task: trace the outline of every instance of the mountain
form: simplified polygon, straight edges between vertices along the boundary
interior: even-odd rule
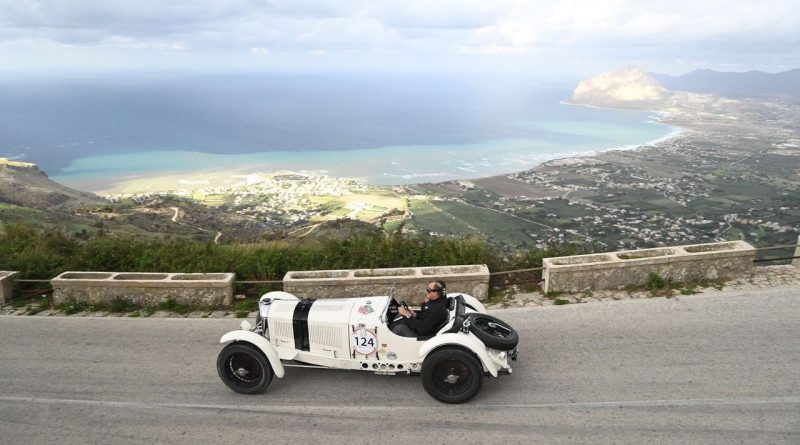
[[[679,76],[673,76],[654,73],[650,75],[663,86],[672,90],[676,90],[700,93],[711,93],[729,97],[748,97],[766,95],[785,95],[800,98],[800,68],[777,73],[767,73],[758,71],[740,72],[721,72],[705,69],[701,69]]]
[[[93,194],[77,191],[50,180],[47,175],[34,164],[30,163],[11,161],[0,157],[0,203],[14,204],[20,206],[44,210],[73,204],[77,205],[88,204],[105,204],[106,200]]]
[[[597,76],[581,81],[575,89],[569,102],[577,104],[606,107],[646,109],[655,108],[662,104],[672,96],[671,92],[663,87],[652,77],[640,69],[630,66],[603,73]]]

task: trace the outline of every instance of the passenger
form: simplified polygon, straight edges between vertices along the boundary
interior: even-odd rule
[[[412,311],[402,307],[398,307],[398,312],[403,318],[394,323],[390,329],[397,335],[409,337],[430,336],[436,334],[438,327],[448,319],[449,313],[447,309],[446,286],[443,281],[435,281],[428,284],[425,289],[426,293],[426,297],[424,303],[419,311]]]

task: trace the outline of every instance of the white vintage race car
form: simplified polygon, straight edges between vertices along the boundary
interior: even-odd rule
[[[494,377],[512,372],[509,360],[516,360],[518,335],[508,324],[487,314],[483,305],[475,298],[465,294],[451,294],[446,297],[449,317],[436,334],[428,337],[403,337],[392,332],[388,326],[397,318],[398,305],[406,305],[389,296],[337,299],[301,300],[287,292],[270,292],[261,297],[255,326],[243,320],[241,329],[224,334],[219,342],[227,343],[217,358],[217,371],[223,382],[234,391],[245,394],[258,394],[266,390],[274,375],[282,379],[285,367],[312,367],[368,371],[380,374],[421,374],[424,388],[433,398],[446,403],[461,403],[470,400],[480,391],[485,373]]]

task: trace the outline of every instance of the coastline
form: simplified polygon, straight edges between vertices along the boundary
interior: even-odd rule
[[[176,192],[180,190],[186,190],[190,191],[202,188],[217,187],[225,187],[239,181],[249,174],[259,170],[246,167],[235,169],[202,170],[195,173],[179,172],[170,172],[156,175],[124,180],[110,184],[106,183],[105,187],[92,192],[100,196],[121,195],[156,194]]]
[[[522,171],[506,173],[508,175],[532,170],[551,161],[583,157],[591,157],[606,153],[613,151],[629,151],[647,148],[657,148],[658,145],[663,144],[689,133],[689,129],[684,128],[662,123],[657,124],[668,126],[674,129],[666,135],[646,142],[642,144],[633,144],[617,147],[613,147],[605,149],[599,149],[561,157],[555,157]]]
[[[664,121],[669,118],[674,114],[668,111],[652,109],[640,110],[632,109],[632,111],[643,111],[657,115],[652,119],[647,121],[653,124],[669,127],[671,130],[666,135],[646,142],[641,144],[632,144],[619,147],[613,147],[605,149],[600,149],[579,154],[553,158],[521,171],[511,172],[503,175],[512,175],[531,171],[552,161],[569,159],[583,157],[593,157],[605,153],[616,151],[628,151],[649,148],[655,148],[672,140],[689,134],[693,130]],[[576,103],[565,100],[558,104],[595,109],[619,110],[620,108],[600,106]]]
[[[555,159],[596,155],[607,151],[636,149],[676,137],[681,134],[682,129],[664,124],[654,112],[646,110],[623,110],[604,112],[572,112],[565,105],[576,105],[553,98],[550,109],[556,104],[560,112],[527,120],[522,118],[508,122],[508,130],[485,139],[460,141],[457,135],[448,139],[454,142],[414,142],[410,145],[386,145],[374,147],[336,150],[314,149],[301,149],[290,151],[262,151],[254,153],[227,153],[208,151],[188,151],[183,149],[117,152],[99,152],[72,160],[68,165],[52,173],[51,179],[72,188],[100,194],[141,194],[224,186],[237,181],[239,175],[257,172],[291,171],[306,175],[352,179],[371,186],[387,187],[477,179],[529,170]]]
[[[456,153],[454,145],[428,155],[436,160],[429,169],[410,172],[416,175],[441,170],[449,155],[476,162],[473,170],[459,174],[459,178],[418,176],[405,187],[370,187],[337,174],[349,166],[352,171],[371,167],[366,161],[350,166],[354,153],[331,152],[321,160],[332,164],[327,172],[272,168],[253,162],[242,167],[241,157],[213,158],[220,161],[211,167],[202,153],[138,153],[134,156],[98,159],[76,166],[74,177],[112,178],[120,182],[108,192],[145,192],[137,196],[111,195],[112,202],[120,199],[125,230],[178,231],[192,236],[224,232],[226,237],[255,238],[268,227],[283,227],[346,218],[369,223],[387,223],[388,230],[403,230],[445,236],[482,236],[501,249],[543,248],[553,243],[593,241],[604,248],[618,247],[622,250],[666,245],[693,244],[729,239],[748,239],[756,245],[783,245],[796,240],[798,208],[796,191],[800,154],[796,105],[788,102],[706,97],[685,101],[679,96],[657,112],[623,114],[614,126],[594,122],[581,127],[582,119],[520,122],[526,131],[542,130],[572,137],[540,150],[548,159],[496,165],[494,169],[484,169],[480,162],[506,160],[518,154],[520,145],[493,146],[492,156],[477,160],[476,152]],[[406,170],[380,151],[369,160],[382,162],[374,176]],[[171,195],[180,198],[186,209],[180,221],[176,220]],[[320,159],[309,166],[303,161],[318,155],[292,156],[294,166],[321,167]],[[662,125],[625,126],[648,119]],[[184,170],[161,175],[166,168]],[[148,170],[136,177],[123,175]],[[587,142],[594,142],[594,150],[587,150]],[[178,225],[164,224],[163,216]],[[173,194],[157,192],[184,189]],[[90,220],[105,217],[89,214]]]
[[[631,144],[586,150],[566,151],[562,150],[545,154],[535,154],[529,157],[538,158],[527,164],[512,162],[507,170],[485,175],[477,174],[486,160],[476,160],[453,168],[467,175],[458,175],[451,172],[410,173],[395,175],[401,179],[420,178],[427,178],[421,181],[400,181],[396,184],[374,184],[357,177],[332,174],[326,170],[316,169],[300,169],[281,167],[270,169],[267,164],[255,163],[244,165],[201,169],[193,172],[179,171],[159,172],[151,175],[142,174],[127,178],[119,177],[110,182],[102,180],[94,181],[90,191],[101,196],[170,193],[178,191],[189,192],[195,190],[227,187],[241,181],[246,175],[258,172],[269,174],[280,172],[288,172],[310,176],[329,176],[344,179],[351,179],[364,184],[379,187],[389,187],[447,182],[455,180],[476,180],[489,177],[504,176],[532,170],[555,160],[594,156],[611,151],[625,151],[656,146],[686,134],[688,129],[661,121],[667,116],[662,116],[648,122],[670,128],[668,134],[637,144]],[[80,187],[66,182],[70,187],[85,190],[86,186]],[[91,180],[83,184],[92,184]],[[60,182],[59,177],[53,178]],[[349,156],[354,157],[352,151]],[[651,111],[660,114],[664,113]]]
[[[240,181],[249,174],[256,173],[274,174],[281,172],[311,176],[330,176],[362,182],[357,178],[329,175],[317,171],[293,170],[282,169],[265,171],[260,165],[236,168],[208,169],[194,173],[180,172],[170,172],[109,183],[91,192],[101,196],[169,193],[230,186]],[[689,130],[665,124],[674,128],[666,135],[643,143],[577,152],[555,153],[537,163],[521,169],[484,176],[445,179],[434,183],[448,182],[455,180],[477,180],[489,177],[511,175],[535,169],[552,161],[593,156],[613,151],[627,151],[656,146],[686,134]],[[383,185],[367,184],[376,187],[393,187],[403,185],[410,186],[431,183],[431,180],[393,185]],[[427,177],[456,176],[448,173],[432,173],[426,174],[409,175],[416,177]]]

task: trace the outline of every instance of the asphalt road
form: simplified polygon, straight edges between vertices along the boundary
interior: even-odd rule
[[[168,443],[217,444],[238,443],[477,443],[800,443],[800,287],[760,291],[498,311],[493,312],[519,329],[522,349],[513,375],[487,380],[480,395],[467,405],[443,405],[428,397],[416,376],[382,376],[356,371],[288,369],[285,379],[275,379],[265,395],[245,396],[228,391],[214,371],[219,337],[239,323],[230,319],[140,319],[120,318],[0,317],[0,444]]]

